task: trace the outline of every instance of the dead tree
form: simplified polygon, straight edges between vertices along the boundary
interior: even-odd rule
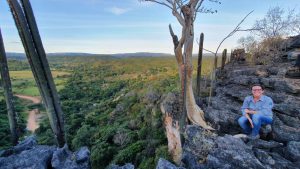
[[[4,92],[7,108],[9,123],[11,133],[12,137],[12,142],[15,146],[18,142],[19,134],[18,132],[17,115],[15,110],[13,96],[11,82],[8,67],[4,45],[3,38],[2,39],[1,28],[0,30],[0,68],[2,80],[2,83],[4,88]]]
[[[55,85],[53,79],[46,56],[40,36],[33,12],[29,0],[21,0],[22,8],[17,0],[7,0],[9,5],[16,25],[20,36],[32,71],[47,111],[48,116],[50,121],[51,127],[55,135],[57,142],[60,147],[63,147],[65,143],[65,136],[64,129],[63,114]]]
[[[181,0],[143,0],[152,2],[157,3],[171,9],[172,13],[180,24],[182,28],[181,35],[180,39],[173,31],[171,25],[169,25],[169,29],[173,40],[174,47],[174,51],[178,66],[180,78],[184,95],[183,94],[184,102],[184,107],[187,113],[187,117],[192,123],[200,126],[206,129],[212,129],[206,122],[204,118],[204,112],[196,103],[192,87],[192,77],[193,69],[192,60],[192,56],[194,37],[194,22],[196,18],[197,12],[201,12],[205,9],[201,6],[204,0],[187,0],[189,1]],[[185,118],[185,114],[183,113],[183,118],[180,123],[181,131],[184,126]]]
[[[251,11],[242,19],[232,31],[224,38],[222,40],[219,44],[215,52],[209,51],[211,50],[204,49],[204,50],[209,52],[213,54],[214,54],[214,66],[211,75],[211,79],[209,99],[208,103],[210,104],[212,93],[215,84],[215,80],[217,65],[217,55],[220,48],[224,41],[235,34],[236,32],[247,31],[251,31],[258,30],[261,28],[245,29],[241,29],[240,25],[241,25],[250,14],[254,12],[252,11]]]
[[[197,78],[196,93],[197,98],[200,98],[200,94],[201,80],[201,73],[202,63],[203,51],[204,35],[202,32],[200,35],[200,41],[198,55],[198,61],[197,74]]]

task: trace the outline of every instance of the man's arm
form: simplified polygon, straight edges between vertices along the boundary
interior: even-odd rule
[[[248,111],[249,105],[248,97],[247,96],[244,100],[243,104],[241,108],[242,115],[246,115],[249,110]]]

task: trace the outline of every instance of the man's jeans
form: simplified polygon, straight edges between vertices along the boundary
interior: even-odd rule
[[[257,136],[259,134],[259,130],[260,130],[262,124],[271,124],[273,120],[270,117],[264,116],[260,114],[252,114],[254,115],[249,115],[252,120],[254,128],[251,128],[251,126],[249,120],[244,116],[240,117],[238,120],[238,122],[242,129],[245,134],[250,134],[250,132],[252,136]]]

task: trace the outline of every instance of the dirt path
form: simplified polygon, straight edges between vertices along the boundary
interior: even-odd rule
[[[40,111],[39,113],[39,109],[32,109],[34,110],[30,110],[28,116],[27,122],[27,126],[26,128],[33,133],[34,133],[35,130],[39,127],[38,120],[41,116]],[[31,96],[22,95],[16,94],[18,95],[14,95],[20,98],[25,100],[29,100],[32,101],[33,104],[36,104],[41,103],[41,99],[39,97],[35,97]]]
[[[34,104],[40,103],[41,102],[41,98],[37,97],[23,95],[17,94],[15,96],[19,97],[19,98],[32,101]]]

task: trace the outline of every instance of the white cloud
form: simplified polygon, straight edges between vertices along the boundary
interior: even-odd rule
[[[128,8],[123,8],[115,7],[111,7],[113,8],[109,8],[108,11],[116,15],[120,15],[125,13],[131,10]]]

